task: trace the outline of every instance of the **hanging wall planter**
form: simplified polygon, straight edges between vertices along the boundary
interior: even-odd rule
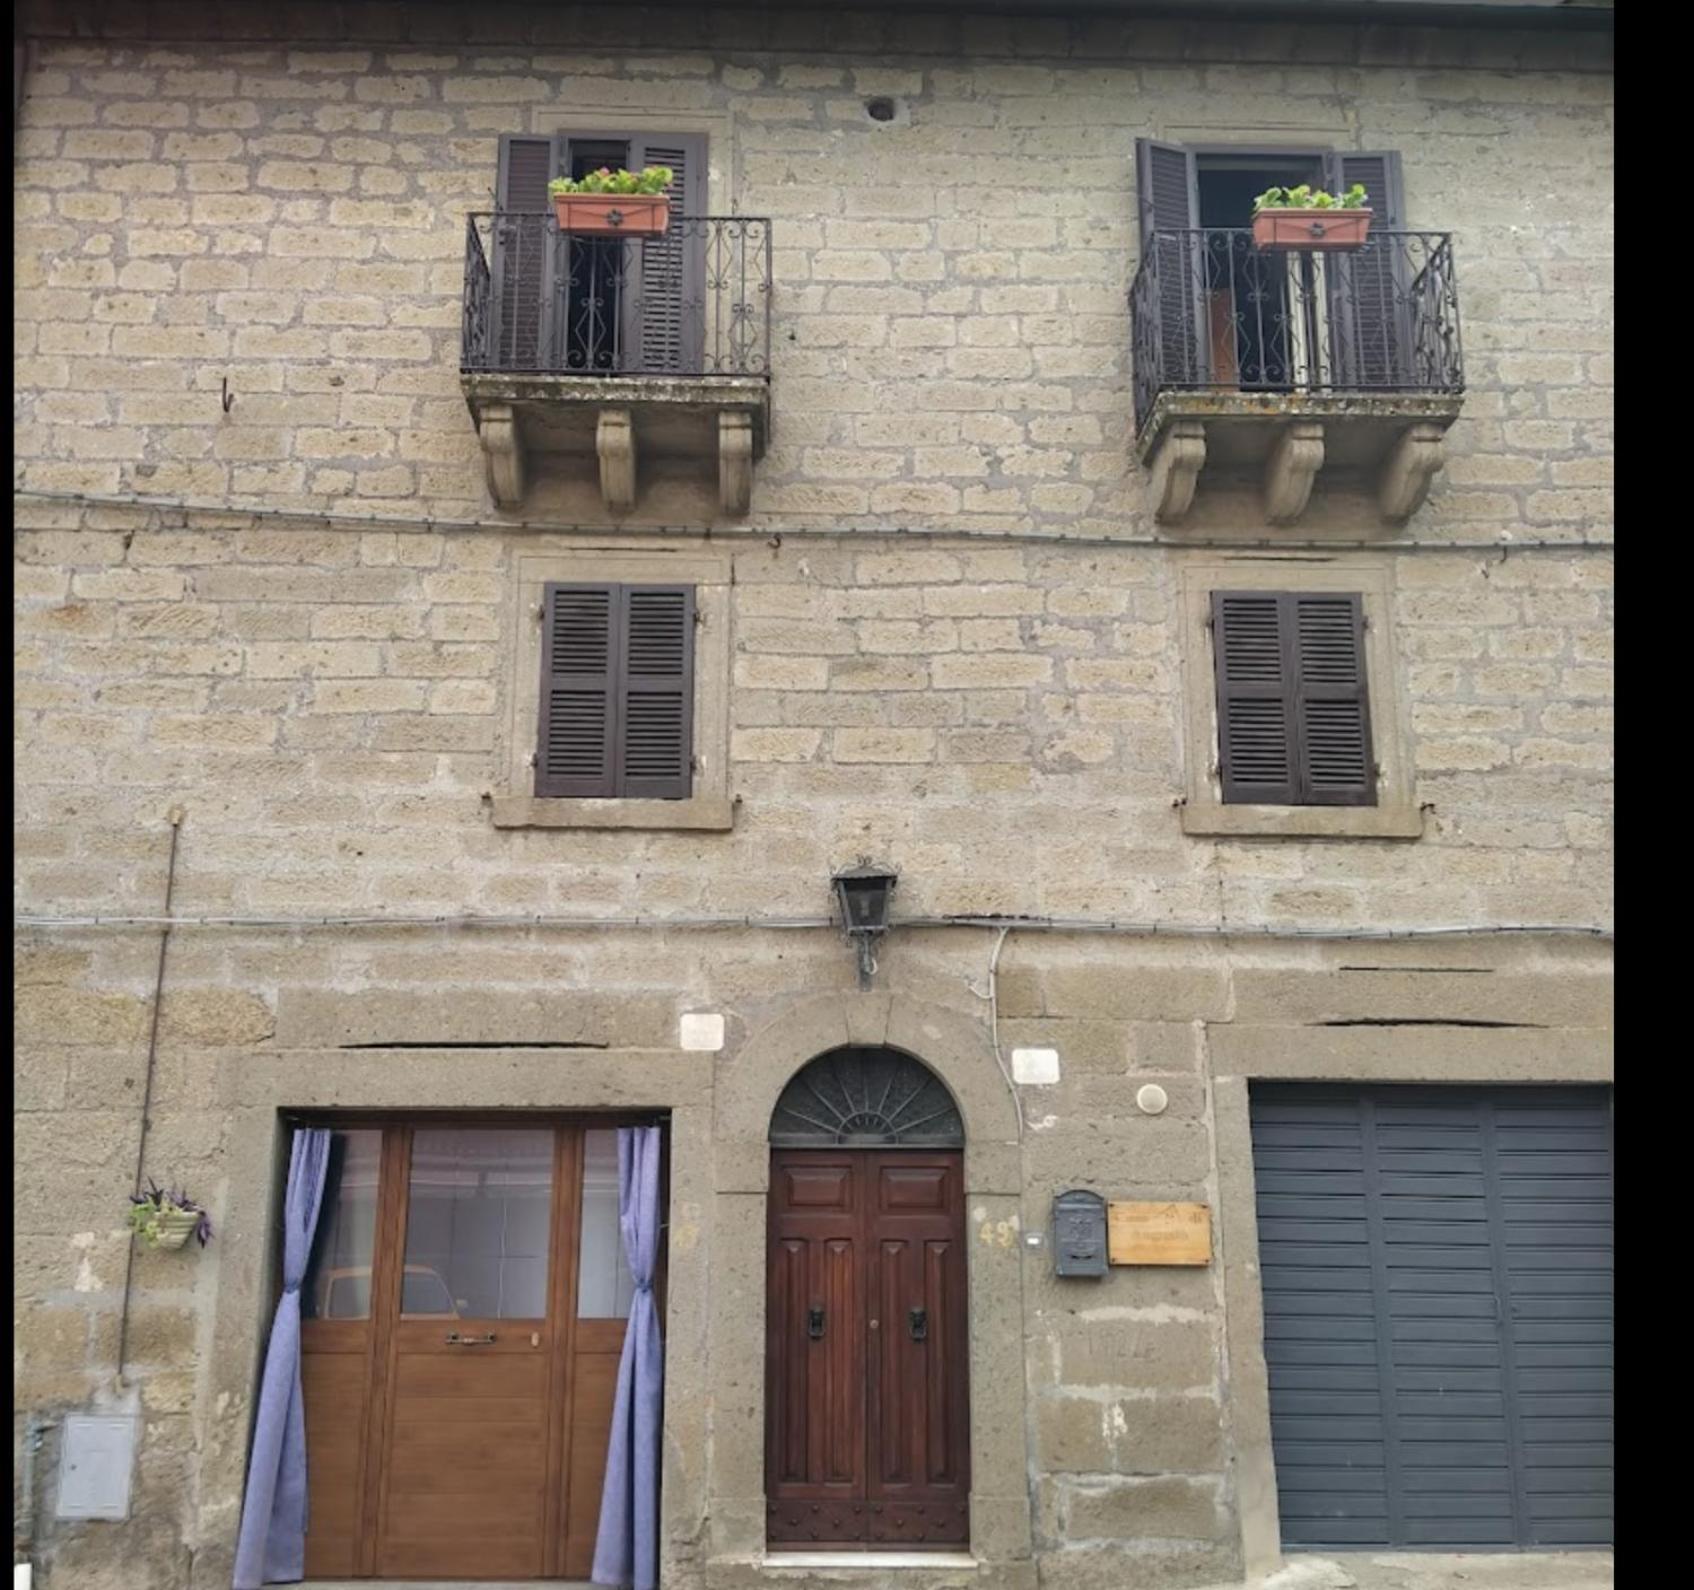
[[[1356,249],[1366,242],[1373,211],[1365,206],[1366,190],[1358,184],[1339,197],[1303,186],[1292,189],[1272,188],[1256,199],[1252,227],[1254,246],[1263,251],[1341,250]]]
[[[204,1247],[212,1234],[211,1222],[205,1210],[181,1190],[162,1190],[150,1181],[148,1193],[131,1196],[127,1223],[148,1247],[174,1251],[185,1246],[190,1236],[197,1236],[200,1246]]]
[[[639,173],[603,168],[579,179],[555,178],[549,185],[559,231],[573,235],[658,237],[667,230],[670,219],[670,203],[667,190],[675,175],[669,167],[648,167]]]

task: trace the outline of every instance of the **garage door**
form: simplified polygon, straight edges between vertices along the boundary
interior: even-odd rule
[[[1276,1084],[1253,1088],[1251,1106],[1271,1417],[1284,1545],[1479,1548],[1606,1546],[1612,1542],[1612,1171],[1609,1091],[1602,1089],[1483,1089]]]

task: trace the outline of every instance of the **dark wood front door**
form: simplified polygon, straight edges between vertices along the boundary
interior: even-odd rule
[[[950,1549],[969,1542],[968,1328],[963,1229],[962,1154],[956,1151],[775,1150],[769,1204],[767,1362],[767,1540],[773,1544]]]
[[[302,1368],[308,1453],[307,1578],[425,1579],[587,1578],[592,1559],[616,1376],[631,1288],[619,1234],[615,1130],[597,1125],[419,1121],[336,1127],[319,1228],[303,1293]]]

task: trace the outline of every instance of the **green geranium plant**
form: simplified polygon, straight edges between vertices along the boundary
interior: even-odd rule
[[[674,178],[673,169],[662,166],[648,166],[638,173],[622,169],[601,168],[577,179],[558,177],[549,182],[549,195],[660,195],[668,189]]]
[[[1271,187],[1254,200],[1254,213],[1269,209],[1354,209],[1366,207],[1368,195],[1363,183],[1355,183],[1338,197],[1326,191],[1303,184],[1292,188]]]

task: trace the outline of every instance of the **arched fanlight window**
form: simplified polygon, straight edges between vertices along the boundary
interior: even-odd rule
[[[888,1048],[841,1047],[814,1058],[792,1078],[777,1101],[771,1120],[770,1141],[776,1147],[959,1148],[964,1142],[963,1120],[948,1090],[924,1064],[907,1054]]]

